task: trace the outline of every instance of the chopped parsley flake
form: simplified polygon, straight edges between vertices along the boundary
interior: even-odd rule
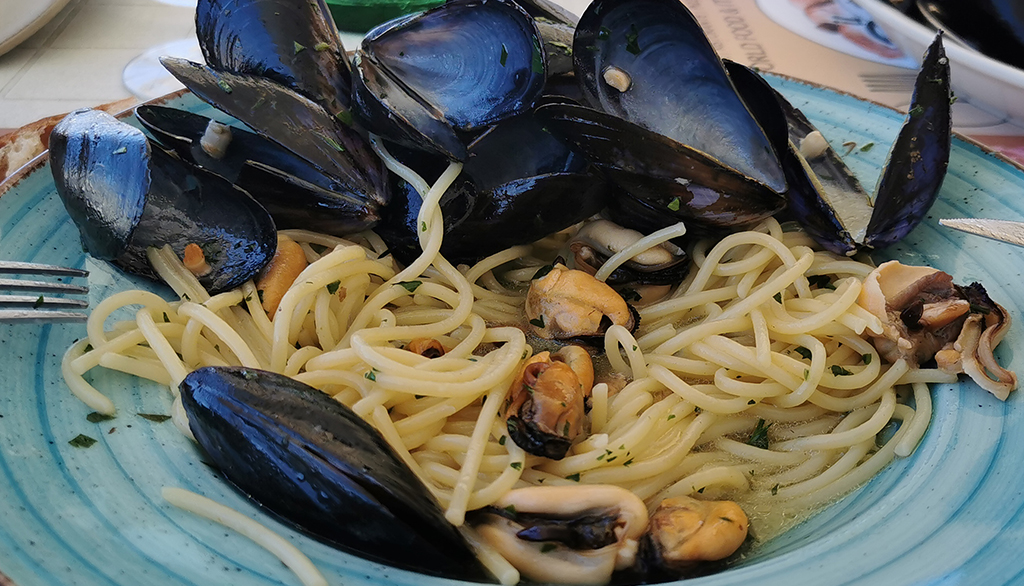
[[[97,423],[114,419],[114,416],[112,415],[103,414],[98,412],[90,412],[86,417],[87,420],[92,423]]]
[[[295,41],[294,43],[293,41],[294,54],[297,54],[305,50],[306,48],[305,46]]]
[[[513,462],[509,464],[511,468],[517,470],[521,470],[522,468],[523,463],[521,462]]]
[[[831,365],[831,371],[834,376],[849,376],[855,374],[850,371],[839,365]]]
[[[565,478],[572,481],[579,482],[580,480],[580,473],[576,473],[566,476]]]
[[[376,369],[371,369],[371,370],[364,374],[364,378],[375,382],[376,380]]]
[[[598,35],[598,40],[606,40],[610,38],[611,32],[609,28],[605,27],[600,27]]]
[[[226,93],[232,93],[232,89],[230,85],[225,81],[220,79],[216,82],[219,88]]]
[[[803,358],[806,359],[812,359],[812,352],[808,349],[802,346],[797,347],[793,350]]]
[[[314,50],[318,52],[321,52],[326,50],[330,47],[329,43],[325,42],[318,42],[318,43],[314,45]]]
[[[768,449],[769,445],[768,430],[772,424],[770,423],[766,423],[764,419],[759,419],[750,437],[746,443],[749,445],[764,449]]]
[[[778,291],[773,297],[776,302],[781,303],[782,303],[782,293]]]
[[[672,211],[679,211],[681,205],[681,201],[679,197],[674,197],[667,206],[668,209]]]
[[[347,110],[341,110],[334,116],[338,121],[347,126],[352,126],[353,122],[353,117],[351,111]]]
[[[629,31],[626,35],[626,50],[634,55],[638,55],[642,51],[638,43],[638,31],[636,25],[632,24]]]
[[[873,355],[869,353],[866,353],[862,355],[862,360],[865,365],[869,365],[872,361]]]
[[[544,316],[540,315],[538,318],[530,320],[529,323],[534,326],[541,329],[545,328]]]
[[[674,414],[670,414],[667,416],[667,420],[670,421],[675,418],[676,418],[676,415]]]
[[[90,447],[95,444],[97,440],[83,434],[79,434],[68,442],[71,446],[78,448],[86,448]]]
[[[39,295],[38,297],[33,304],[33,309],[37,309],[43,305],[44,303],[44,299],[43,295]]]
[[[167,415],[160,414],[142,413],[138,413],[138,417],[139,416],[143,418],[152,422],[161,423],[171,419],[171,416]]]
[[[332,282],[326,285],[326,288],[329,294],[334,295],[339,290],[340,286],[340,280]]]
[[[507,436],[501,435],[498,441],[499,445],[500,445],[504,446],[507,440]]]
[[[862,152],[867,152],[871,150],[874,146],[874,142],[869,142],[861,146],[859,150]]]
[[[780,485],[776,484],[772,487],[771,492],[772,496],[777,496]]]
[[[399,282],[398,285],[401,286],[411,293],[414,293],[422,283],[422,281],[416,280],[408,281]]]

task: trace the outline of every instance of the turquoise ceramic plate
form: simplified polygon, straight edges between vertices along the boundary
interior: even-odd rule
[[[0,560],[0,569],[17,586],[230,584],[234,585],[297,584],[297,580],[280,562],[250,542],[210,522],[172,508],[160,499],[161,486],[180,486],[219,500],[258,518],[287,537],[312,558],[333,585],[375,584],[433,586],[449,582],[391,569],[346,555],[281,525],[242,498],[200,460],[197,450],[168,423],[152,423],[138,413],[169,413],[170,399],[167,391],[115,374],[96,375],[93,382],[110,396],[119,409],[117,419],[99,424],[86,421],[89,410],[69,393],[60,377],[59,360],[67,345],[84,335],[84,326],[11,326],[0,329]],[[1019,582],[1024,576],[1024,495],[1019,481],[1024,460],[1024,412],[1017,394],[1004,404],[967,382],[934,388],[935,410],[933,425],[914,455],[891,465],[867,485],[767,545],[736,568],[686,584],[790,585],[952,583],[996,585]],[[961,284],[979,280],[1018,320],[1024,305],[1024,252],[1016,248],[938,228],[937,218],[968,216],[1024,219],[1024,171],[974,145],[957,139],[942,195],[925,224],[885,256],[934,265],[952,273]],[[91,302],[137,283],[82,254],[76,230],[56,197],[47,164],[39,164],[0,196],[0,258],[80,266],[90,270]],[[872,185],[903,118],[886,108],[793,81],[773,78],[771,82],[807,113],[836,147],[849,141],[876,146],[864,152],[855,148],[847,159],[866,185]],[[1024,328],[1018,323],[1000,348],[1001,361],[1024,373]],[[67,443],[80,433],[99,440],[86,450]],[[209,109],[188,96],[170,102],[207,113]]]

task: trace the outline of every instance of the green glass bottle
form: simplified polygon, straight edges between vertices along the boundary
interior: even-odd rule
[[[409,13],[418,12],[443,4],[445,0],[326,0],[338,29],[347,32],[365,32],[379,24]]]

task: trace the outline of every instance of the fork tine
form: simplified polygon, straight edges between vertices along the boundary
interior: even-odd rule
[[[13,261],[0,261],[0,274],[30,274],[81,277],[88,276],[88,271],[61,266]]]
[[[38,323],[61,322],[82,322],[86,321],[88,316],[82,313],[63,311],[54,311],[37,309],[19,310],[4,310],[0,309],[0,323]]]
[[[60,283],[14,279],[0,279],[0,290],[48,292],[74,294],[88,293],[88,287],[73,285],[64,283]]]
[[[88,302],[83,300],[57,297],[45,297],[41,295],[37,297],[21,295],[0,295],[0,309],[20,307],[43,308],[84,308],[88,307]]]

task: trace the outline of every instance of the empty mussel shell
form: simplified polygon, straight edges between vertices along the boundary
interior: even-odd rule
[[[196,32],[206,63],[215,69],[264,77],[286,86],[319,103],[333,115],[348,108],[351,88],[351,69],[325,0],[199,0],[196,7]]]
[[[358,555],[394,566],[453,579],[487,581],[491,579],[455,528],[445,518],[436,500],[376,430],[339,402],[316,389],[279,374],[240,367],[205,367],[192,372],[180,383],[181,397],[193,435],[225,477],[259,504],[302,529]]]
[[[511,0],[454,0],[420,14],[400,18],[373,29],[366,35],[355,59],[357,78],[354,82],[355,108],[366,127],[376,133],[413,148],[431,149],[453,160],[465,160],[466,148],[458,133],[475,131],[528,110],[542,93],[545,77],[545,61],[539,33],[533,19]]]

